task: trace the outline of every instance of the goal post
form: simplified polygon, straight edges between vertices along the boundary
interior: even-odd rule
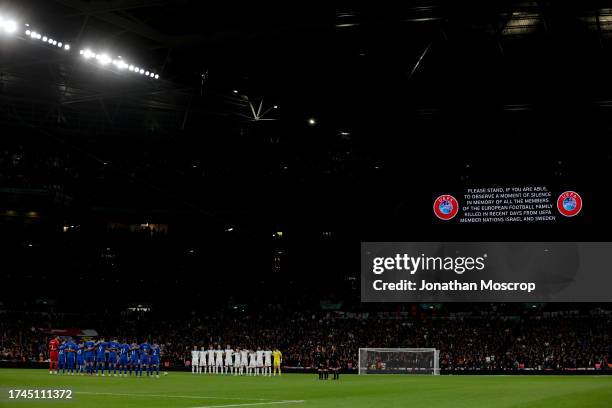
[[[432,348],[360,348],[358,359],[358,374],[418,374],[439,375],[439,350]]]

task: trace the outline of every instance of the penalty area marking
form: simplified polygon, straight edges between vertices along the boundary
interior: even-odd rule
[[[283,401],[273,401],[265,402],[249,403],[233,404],[217,405],[213,405],[194,407],[192,408],[221,408],[236,407],[255,406],[262,405],[291,404],[302,403],[306,400],[285,400]]]

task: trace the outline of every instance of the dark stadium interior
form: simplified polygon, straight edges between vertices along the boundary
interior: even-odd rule
[[[167,345],[170,363],[182,365],[193,343],[238,341],[238,332],[265,331],[265,342],[286,346],[289,363],[307,367],[315,343],[343,345],[343,368],[354,367],[358,346],[441,347],[441,368],[577,367],[597,361],[612,363],[612,304],[360,304],[358,247],[361,241],[609,241],[612,161],[612,3],[600,1],[564,2],[543,1],[447,2],[427,0],[384,5],[240,4],[194,1],[103,1],[3,1],[0,10],[8,9],[79,47],[107,48],[141,62],[162,75],[159,80],[148,80],[91,65],[75,56],[17,38],[0,38],[0,255],[3,262],[0,285],[0,360],[38,360],[49,339],[36,328],[87,326],[121,336],[152,336]],[[556,224],[486,225],[441,224],[431,216],[432,200],[439,194],[472,185],[497,183],[547,184],[562,189],[578,186],[589,209],[575,219],[561,219]],[[497,357],[494,364],[472,351],[484,347]],[[580,345],[581,354],[567,356],[567,345]],[[148,312],[127,311],[139,305],[152,309]],[[545,362],[548,350],[557,356]]]

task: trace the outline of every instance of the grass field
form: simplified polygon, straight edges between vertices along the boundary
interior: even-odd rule
[[[455,376],[343,375],[339,381],[319,381],[314,375],[296,374],[269,378],[196,375],[172,372],[160,378],[138,378],[62,376],[50,376],[46,370],[2,369],[0,373],[0,406],[31,407],[190,407],[227,407],[298,408],[321,407],[379,408],[394,407],[474,408],[489,407],[499,408],[546,407],[612,407],[612,376]],[[74,394],[71,401],[8,399],[8,389],[72,389]]]

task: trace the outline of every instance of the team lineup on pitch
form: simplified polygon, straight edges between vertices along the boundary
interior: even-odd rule
[[[152,345],[146,342],[138,344],[135,340],[130,345],[125,341],[121,342],[115,338],[107,342],[103,337],[95,341],[91,339],[74,341],[71,337],[64,339],[55,336],[49,341],[48,348],[50,352],[49,365],[49,374],[87,375],[106,376],[142,376],[144,371],[147,376],[154,376],[159,379],[161,358],[163,354],[162,347],[155,341]],[[207,350],[203,345],[199,350],[196,345],[191,352],[191,359],[190,363],[192,374],[221,374],[265,376],[281,375],[282,354],[279,349],[269,350],[251,350],[238,348],[234,351],[229,344],[223,350],[219,344],[215,349],[211,344]],[[335,361],[333,356],[323,364],[323,354],[319,350],[320,373],[326,370],[328,361]],[[274,361],[274,371],[272,371],[272,361]],[[334,379],[339,375],[335,372]]]
[[[278,349],[270,350],[251,350],[238,348],[234,351],[229,344],[223,351],[219,344],[215,350],[212,345],[207,349],[203,346],[198,350],[196,345],[191,352],[191,367],[192,373],[203,374],[231,374],[236,376],[241,375],[256,375],[272,376],[281,375],[281,370],[282,354]],[[274,370],[272,373],[272,360],[274,360]]]

